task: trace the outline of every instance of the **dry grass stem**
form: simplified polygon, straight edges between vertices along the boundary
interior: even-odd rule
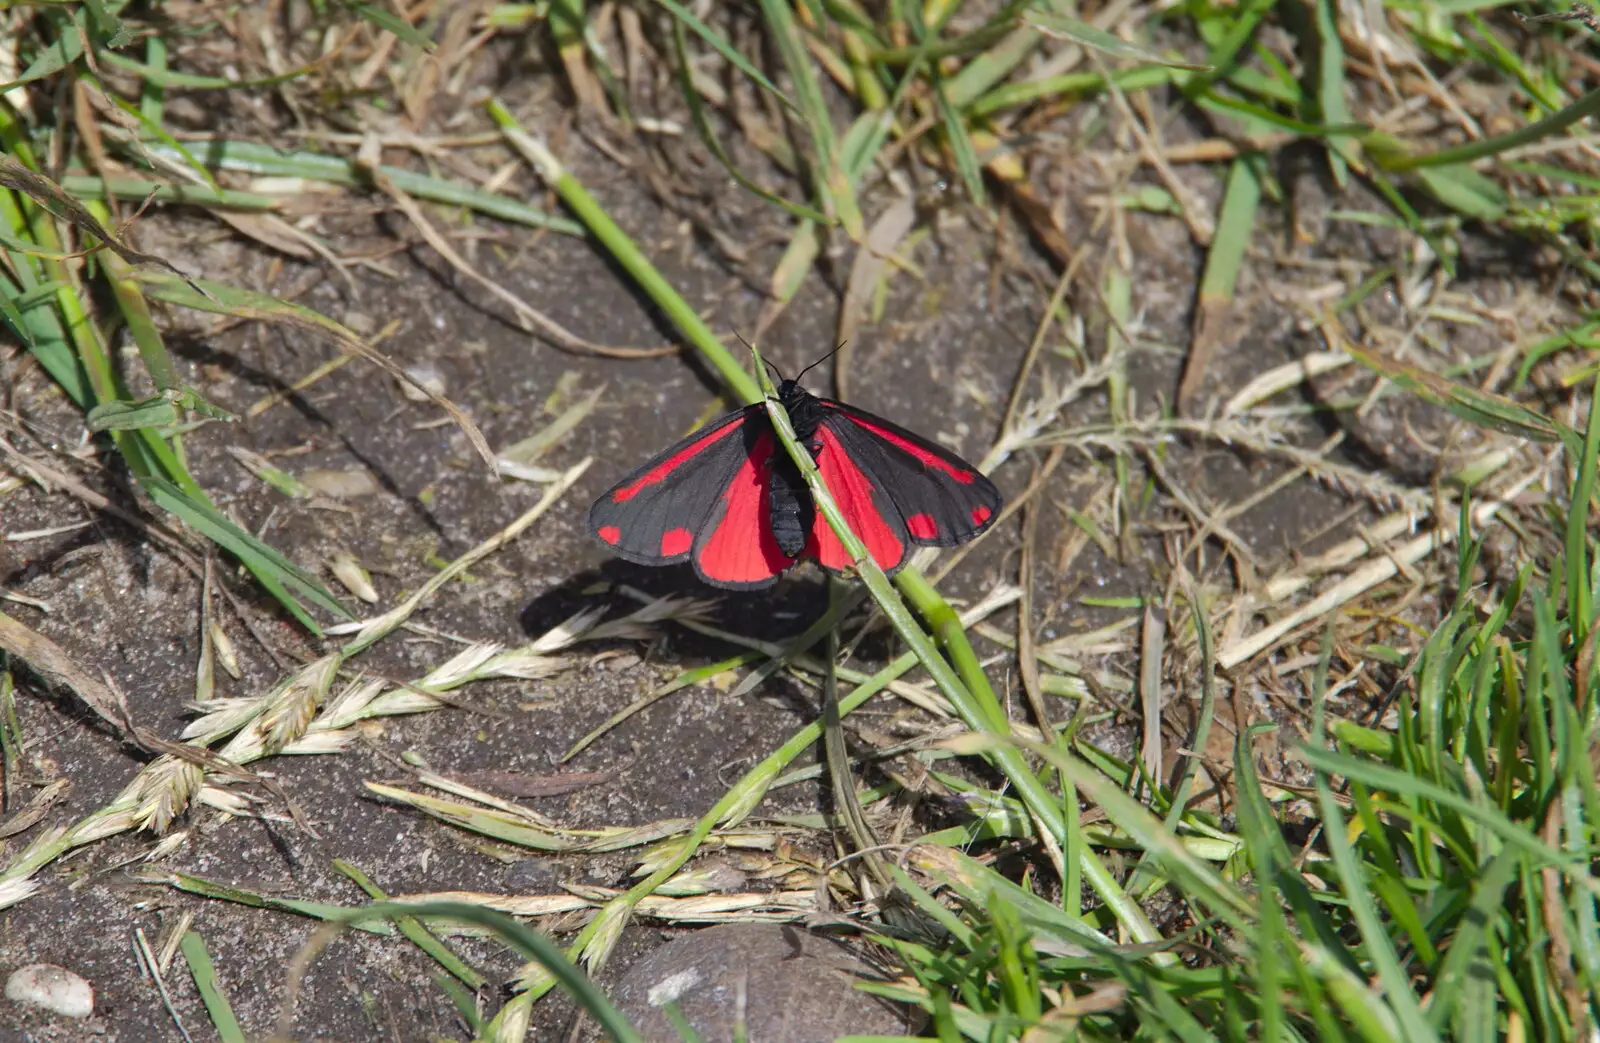
[[[1216,663],[1224,670],[1231,669],[1263,652],[1304,624],[1324,617],[1398,574],[1403,567],[1416,564],[1454,541],[1458,529],[1452,518],[1442,518],[1437,528],[1373,559],[1311,601],[1254,634],[1219,650]],[[1515,483],[1501,498],[1478,503],[1472,510],[1472,525],[1480,529],[1488,524],[1524,490],[1533,484],[1537,476],[1529,475]]]
[[[386,636],[408,619],[422,604],[442,587],[477,562],[513,540],[549,510],[582,475],[592,463],[592,458],[586,458],[578,464],[567,470],[560,480],[549,485],[540,500],[520,517],[498,533],[448,565],[397,607],[389,612],[369,620],[326,628],[330,635],[355,634],[344,648],[344,655],[352,655]]]

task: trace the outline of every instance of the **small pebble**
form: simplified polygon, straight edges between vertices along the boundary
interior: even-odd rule
[[[40,963],[22,967],[12,973],[7,980],[5,990],[6,998],[17,1003],[33,1005],[66,1017],[83,1019],[92,1016],[94,1002],[93,989],[88,981],[71,971],[56,965]]]
[[[623,653],[607,659],[604,666],[610,673],[620,673],[636,667],[642,660],[637,654],[629,653]]]
[[[545,894],[559,891],[563,871],[561,866],[548,859],[538,858],[521,860],[508,867],[505,876],[505,886],[522,894]]]
[[[362,470],[345,470],[311,469],[301,475],[299,480],[318,494],[335,499],[345,499],[373,495],[380,491],[377,482],[370,474]]]
[[[413,381],[437,395],[444,395],[446,388],[442,373],[435,363],[429,361],[418,363],[405,367],[404,373]],[[430,397],[410,382],[401,382],[400,387],[402,395],[410,401],[419,402],[429,402]]]

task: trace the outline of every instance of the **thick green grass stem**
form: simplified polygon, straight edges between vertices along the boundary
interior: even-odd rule
[[[912,569],[905,569],[896,575],[895,583],[906,600],[928,624],[933,636],[973,698],[973,711],[987,721],[987,730],[1000,734],[1009,734],[1009,722],[981,666],[958,616],[954,609],[922,574]]]
[[[797,104],[815,154],[812,181],[830,215],[838,220],[851,239],[859,241],[865,236],[865,225],[852,182],[842,165],[839,144],[813,63],[803,41],[788,0],[758,0],[768,35],[788,73],[798,98]]]

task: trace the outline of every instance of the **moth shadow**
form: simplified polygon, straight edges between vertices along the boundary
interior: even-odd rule
[[[785,575],[769,588],[753,591],[733,591],[712,587],[700,581],[690,565],[643,566],[612,558],[597,567],[580,572],[530,601],[520,612],[519,623],[530,637],[540,636],[578,612],[606,601],[613,606],[607,618],[617,618],[642,608],[648,600],[671,596],[711,602],[705,623],[754,640],[781,643],[807,629],[827,608],[827,590],[820,574]],[[685,651],[703,642],[716,658],[725,658],[737,650],[728,644],[681,628],[670,628],[674,648]]]
[[[702,622],[739,637],[784,646],[818,620],[828,609],[827,583],[819,569],[807,568],[783,575],[773,586],[756,591],[735,591],[712,587],[700,581],[690,566],[643,566],[612,558],[597,567],[576,574],[524,605],[519,622],[530,639],[540,637],[581,611],[603,604],[610,605],[604,619],[619,619],[644,607],[650,601],[666,596],[710,602]],[[749,647],[665,622],[654,625],[675,660],[690,666],[719,662]],[[900,650],[892,630],[880,622],[854,648],[850,664],[870,671]],[[777,698],[788,710],[809,716],[819,711],[814,692],[801,685],[786,683],[780,675],[770,678],[757,690],[764,696]],[[852,635],[870,602],[853,614]],[[637,644],[637,638],[617,638],[611,645]]]

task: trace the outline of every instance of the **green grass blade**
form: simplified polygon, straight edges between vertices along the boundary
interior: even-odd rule
[[[171,426],[179,422],[179,412],[173,402],[162,396],[156,396],[149,399],[131,402],[127,401],[102,402],[89,410],[85,417],[87,426],[91,432],[116,431],[127,431]]]
[[[314,577],[289,561],[278,551],[236,526],[210,505],[192,497],[166,478],[152,474],[139,477],[140,483],[158,506],[173,514],[245,563],[280,601],[312,632],[321,637],[320,628],[288,590],[293,587],[315,605],[342,619],[353,618],[346,608]]]
[[[151,125],[160,126],[164,124],[165,106],[165,92],[161,85],[146,80],[140,91],[139,109],[142,119]],[[160,33],[152,33],[145,39],[145,67],[158,75],[168,71],[168,50],[165,38]]]
[[[1105,90],[1107,78],[1099,72],[1075,72],[1054,77],[1003,84],[975,99],[965,110],[970,117],[978,118],[1043,99],[1064,96],[1087,96]],[[1173,81],[1174,73],[1164,66],[1141,66],[1112,74],[1111,81],[1127,93],[1163,86]]]
[[[273,87],[302,77],[316,68],[315,64],[305,65],[285,72],[257,78],[239,80],[175,71],[165,66],[112,53],[96,54],[96,62],[133,74],[151,87],[161,89],[170,88],[197,91],[237,90],[259,89]]]
[[[68,175],[60,179],[60,185],[65,192],[82,200],[101,200],[109,198],[142,203],[148,198],[159,202],[203,206],[211,206],[250,211],[271,211],[281,209],[284,201],[279,197],[232,189],[218,189],[205,185],[173,184],[132,177],[90,177],[82,175]]]
[[[760,388],[700,317],[576,178],[571,175],[545,146],[524,132],[512,114],[498,100],[490,99],[487,110],[510,142],[538,168],[539,172],[606,250],[632,277],[656,305],[661,308],[737,397],[749,404],[760,399]]]
[[[482,1037],[484,1028],[484,1020],[478,1009],[479,1002],[477,993],[464,987],[460,982],[441,971],[435,969],[430,971],[430,977],[436,986],[448,996],[472,1039],[476,1040]]]
[[[201,935],[193,931],[187,931],[180,941],[180,950],[190,971],[207,1013],[221,1043],[246,1043],[246,1038],[225,995],[216,982],[214,967]]]
[[[655,0],[671,14],[677,24],[694,32],[720,55],[743,74],[764,88],[791,110],[795,109],[794,103],[752,63],[718,32],[707,25],[691,11],[675,0]]]
[[[861,241],[865,234],[865,225],[853,187],[840,161],[837,139],[813,64],[801,40],[801,31],[786,0],[760,0],[760,7],[769,32],[795,88],[798,108],[816,154],[813,173],[815,184],[829,204],[826,208],[840,223],[852,240]]]
[[[1301,743],[1298,749],[1309,765],[1331,776],[1339,776],[1359,782],[1373,789],[1426,800],[1450,808],[1530,856],[1538,866],[1554,866],[1570,877],[1581,879],[1582,868],[1567,855],[1541,841],[1496,809],[1403,770],[1389,767],[1361,758]]]
[[[1340,32],[1337,0],[1311,0],[1312,26],[1304,42],[1304,50],[1309,53],[1307,64],[1313,78],[1314,118],[1327,126],[1345,126],[1353,123],[1345,96],[1345,54]],[[1342,189],[1348,184],[1350,164],[1359,160],[1354,143],[1348,136],[1338,135],[1328,137],[1330,170],[1336,184]]]
[[[36,352],[37,344],[29,324],[22,312],[21,294],[17,293],[14,283],[0,275],[0,317],[16,338],[32,353]]]
[[[1539,442],[1561,442],[1577,455],[1583,442],[1577,433],[1565,425],[1512,400],[1442,376],[1426,369],[1397,361],[1357,345],[1345,342],[1339,345],[1361,364],[1393,381],[1403,389],[1472,423],[1519,437]]]
[[[1262,192],[1258,158],[1248,156],[1235,159],[1230,168],[1216,227],[1216,235],[1208,252],[1199,293],[1201,311],[1232,301],[1240,269],[1252,237]]]
[[[207,186],[220,191],[220,187],[211,173],[191,150],[159,124],[149,121],[139,107],[109,92],[104,92],[113,104],[139,122],[145,133],[145,137],[154,139],[183,158],[187,167],[203,179]]]
[[[81,21],[73,21],[61,26],[57,40],[40,51],[26,69],[14,80],[0,86],[0,93],[5,93],[16,87],[51,76],[76,63],[83,53],[83,42],[86,37],[86,31]]]
[[[738,169],[724,149],[707,115],[699,92],[694,85],[683,20],[675,20],[673,34],[679,83],[696,129],[709,152],[738,183],[751,192],[797,217],[826,224],[830,222],[826,215],[814,209],[785,199],[763,188]]]
[[[391,11],[386,7],[358,0],[342,0],[343,7],[379,29],[392,34],[402,42],[429,51],[434,49],[433,41],[409,23]]]
[[[1434,1029],[1442,1031],[1453,1026],[1459,1031],[1465,1028],[1456,1000],[1471,987],[1473,979],[1493,974],[1487,964],[1489,959],[1488,936],[1504,916],[1504,894],[1515,878],[1519,860],[1518,853],[1504,848],[1488,865],[1476,881],[1471,901],[1460,918],[1435,975],[1428,1013]]]
[[[324,921],[341,919],[350,912],[349,908],[334,904],[281,897],[263,892],[226,884],[190,874],[179,872],[171,875],[165,882],[180,890],[205,897],[261,909],[269,909]],[[360,923],[355,926],[366,933],[391,937],[395,932],[390,923]]]
[[[1496,182],[1465,164],[1453,164],[1440,166],[1420,167],[1415,172],[1417,179],[1438,201],[1469,218],[1487,222],[1496,221],[1505,216],[1509,208],[1509,199],[1504,189]]]
[[[1316,784],[1325,837],[1343,885],[1343,891],[1361,934],[1365,955],[1372,963],[1383,986],[1386,1005],[1403,1032],[1403,1038],[1416,1043],[1428,1043],[1439,1038],[1418,1004],[1409,979],[1384,928],[1384,920],[1371,900],[1370,885],[1345,832],[1345,822],[1325,775],[1319,775]]]
[[[138,348],[141,359],[158,393],[178,388],[176,373],[161,335],[133,273],[133,266],[111,250],[102,251],[99,261],[127,327]],[[103,224],[109,222],[111,216],[102,203],[90,202],[88,208]]]
[[[214,138],[197,152],[200,162],[209,169],[229,170],[271,177],[297,177],[350,187],[364,187],[369,180],[354,160],[305,152],[288,153],[257,143]],[[379,166],[379,172],[405,193],[430,202],[459,206],[507,221],[575,236],[585,235],[583,225],[566,218],[552,215],[505,196],[485,192],[474,187],[396,167]],[[145,146],[151,153],[186,163],[182,154],[156,142]]]
[[[107,8],[106,0],[83,0],[84,7],[88,12],[98,34],[104,40],[103,47],[112,48],[125,46],[131,39],[131,35],[125,24]],[[115,6],[119,9],[125,5],[125,0],[115,1]]]
[[[923,888],[901,867],[889,862],[886,868],[898,887],[909,897],[917,908],[947,931],[956,942],[971,951],[977,947],[976,933],[948,908],[937,900]]]
[[[974,143],[963,116],[949,98],[944,83],[936,77],[934,85],[935,96],[946,139],[952,151],[957,169],[973,203],[980,207],[986,203],[982,167]]]
[[[1565,577],[1569,623],[1572,628],[1572,639],[1576,644],[1585,641],[1593,628],[1594,618],[1593,592],[1590,588],[1588,539],[1591,504],[1596,485],[1596,469],[1600,464],[1600,410],[1593,395],[1600,390],[1600,381],[1592,388],[1588,421],[1576,472],[1576,483],[1571,497],[1565,535],[1566,569]]]
[[[353,924],[379,919],[393,919],[404,916],[459,921],[486,927],[528,959],[537,961],[561,984],[575,1003],[592,1017],[615,1043],[645,1043],[644,1039],[614,1007],[602,992],[548,938],[509,916],[473,905],[453,902],[379,903],[360,909],[346,911],[338,918]]]
[[[1217,347],[1228,327],[1225,320],[1234,300],[1238,276],[1252,238],[1262,193],[1261,156],[1247,155],[1235,159],[1231,164],[1212,242],[1208,250],[1199,291],[1194,329],[1178,395],[1179,408],[1186,408],[1202,387]]]
[[[1011,32],[994,47],[977,56],[944,82],[944,90],[949,104],[966,111],[978,98],[987,94],[1008,77],[1038,48],[1042,41],[1041,34],[1025,27]]]
[[[494,808],[485,808],[458,801],[368,781],[365,785],[370,792],[395,803],[409,806],[459,828],[514,845],[534,850],[556,852],[569,851],[579,845],[531,823],[524,817]]]
[[[1232,883],[1224,879],[1209,865],[1186,849],[1149,810],[1104,776],[1076,757],[1053,748],[1018,740],[1020,745],[1044,759],[1072,781],[1073,785],[1092,802],[1102,808],[1113,823],[1133,837],[1170,879],[1179,885],[1183,892],[1238,929],[1247,929],[1250,904]]]
[[[1427,166],[1442,166],[1469,163],[1542,140],[1600,113],[1600,90],[1594,90],[1550,116],[1507,133],[1428,153],[1413,153],[1403,147],[1381,148],[1374,154],[1384,168],[1393,171],[1405,171]],[[1363,141],[1370,154],[1374,151],[1372,142]],[[1381,142],[1387,140],[1374,133],[1372,137]]]
[[[919,853],[921,867],[954,889],[970,906],[983,907],[996,895],[1011,905],[1029,928],[1046,937],[1096,950],[1109,950],[1114,944],[1114,940],[972,857],[954,849],[947,851]],[[968,928],[956,937],[974,937]]]
[[[403,916],[394,918],[395,925],[404,936],[439,964],[443,969],[470,989],[477,990],[484,987],[488,980],[462,960],[432,932],[414,917]],[[357,866],[336,858],[332,863],[334,868],[348,877],[371,898],[380,902],[388,901],[389,896]]]
[[[1073,17],[1053,11],[1035,8],[1025,12],[1023,21],[1049,36],[1067,40],[1117,59],[1182,69],[1206,71],[1209,67],[1171,60],[1153,52],[1129,43],[1114,35]]]

